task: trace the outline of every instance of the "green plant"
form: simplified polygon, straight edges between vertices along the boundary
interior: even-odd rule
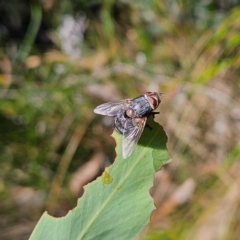
[[[153,129],[145,129],[138,145],[132,155],[128,158],[124,160],[121,155],[121,146],[122,136],[114,131],[113,135],[117,144],[116,149],[117,157],[113,165],[105,169],[103,175],[95,181],[85,187],[85,192],[82,198],[79,199],[77,207],[69,212],[67,216],[57,219],[50,216],[46,213],[43,215],[36,227],[30,239],[34,240],[43,239],[47,240],[62,239],[69,239],[73,240],[78,239],[117,239],[120,235],[122,239],[131,239],[135,238],[149,221],[151,212],[154,208],[153,201],[149,193],[149,191],[153,183],[153,174],[169,161],[170,157],[166,148],[166,144],[167,138],[161,126],[156,123],[150,118],[149,123]]]

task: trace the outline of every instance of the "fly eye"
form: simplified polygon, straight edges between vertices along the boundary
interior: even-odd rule
[[[154,109],[158,106],[158,101],[153,97],[149,97],[150,104],[152,105]]]

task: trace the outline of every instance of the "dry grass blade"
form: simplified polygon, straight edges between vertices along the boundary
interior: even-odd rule
[[[240,181],[239,174],[235,172],[236,181],[232,181],[231,184],[228,184],[228,188],[226,192],[223,196],[218,197],[214,202],[209,203],[208,209],[206,210],[207,214],[200,216],[200,218],[193,228],[190,232],[185,239],[208,240],[212,240],[233,239],[228,237],[231,236],[230,230],[231,224],[235,217],[235,214],[238,208],[240,200],[240,189],[239,185]],[[239,165],[238,168],[239,170]]]
[[[52,182],[49,197],[47,204],[47,209],[48,207],[49,212],[54,213],[55,209],[56,209],[56,205],[61,189],[64,177],[74,154],[80,142],[86,131],[88,126],[94,117],[94,116],[91,110],[85,114],[85,117],[84,122],[80,123],[75,130],[64,153],[61,159],[58,167],[57,172]]]
[[[145,236],[154,229],[160,229],[161,227],[161,221],[165,219],[168,216],[175,211],[177,210],[175,209],[188,201],[192,195],[196,185],[195,181],[192,179],[188,179],[172,193],[172,195],[161,204],[157,207],[157,208],[152,214],[150,223],[149,223],[141,233],[136,240],[146,239],[145,238]],[[156,197],[155,195],[154,198]]]
[[[71,178],[69,183],[69,187],[72,192],[77,195],[81,195],[83,191],[83,186],[85,185],[95,178],[99,173],[103,165],[104,159],[104,153],[100,151],[99,151],[95,153],[89,161],[82,166],[77,169],[73,174]]]

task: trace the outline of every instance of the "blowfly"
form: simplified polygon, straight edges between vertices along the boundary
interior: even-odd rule
[[[98,107],[94,109],[95,113],[103,115],[112,116],[114,117],[113,126],[116,131],[123,135],[122,154],[124,159],[130,156],[137,144],[143,131],[147,121],[148,116],[152,114],[156,114],[156,112],[152,112],[158,107],[161,101],[161,93],[155,92],[146,92],[145,94],[135,98],[131,99],[126,99],[114,102],[110,102],[99,105]]]

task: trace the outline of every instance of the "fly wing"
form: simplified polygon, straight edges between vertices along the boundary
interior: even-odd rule
[[[114,116],[116,116],[119,110],[122,109],[126,109],[129,105],[132,99],[125,99],[123,100],[122,100],[114,102],[108,102],[100,105],[94,109],[94,112],[101,115]]]
[[[134,118],[131,120],[135,123],[134,124],[131,128],[128,128],[128,126],[125,126],[125,131],[123,134],[122,154],[122,155],[124,159],[125,159],[131,155],[137,144],[144,129],[147,119],[147,117],[143,117],[145,118]]]

